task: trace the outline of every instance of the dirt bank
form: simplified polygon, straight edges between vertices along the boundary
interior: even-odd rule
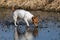
[[[13,6],[16,8],[30,9],[29,10],[31,9],[34,10],[42,10],[55,11],[60,11],[60,0],[0,0],[0,7],[5,7],[9,8]]]
[[[49,20],[55,21],[59,21],[60,23],[60,13],[58,12],[53,12],[41,11],[30,11],[32,14],[38,16],[40,20],[47,21],[51,21]],[[13,20],[12,18],[13,14],[12,16],[13,12],[11,9],[3,9],[5,8],[2,9],[1,7],[0,12],[0,21],[2,21],[9,20],[7,21],[11,20],[9,21]]]

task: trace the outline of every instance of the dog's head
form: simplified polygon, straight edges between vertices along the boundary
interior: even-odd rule
[[[35,16],[33,18],[32,16],[32,21],[35,26],[38,26],[38,18],[39,17]]]

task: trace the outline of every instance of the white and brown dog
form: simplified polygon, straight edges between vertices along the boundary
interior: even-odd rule
[[[22,19],[26,22],[26,23],[29,28],[29,24],[28,21],[29,21],[33,20],[31,21],[36,25],[34,26],[38,26],[38,17],[33,15],[29,12],[25,10],[19,9],[21,10],[15,10],[13,14],[13,17],[15,26],[17,26],[16,21],[17,23],[17,17],[21,18]]]

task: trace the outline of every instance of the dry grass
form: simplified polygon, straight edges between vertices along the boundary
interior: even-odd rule
[[[39,9],[46,10],[59,11],[60,11],[60,0],[0,0],[0,7],[9,7],[7,8],[14,6],[16,9],[16,7],[19,8],[19,7],[25,9],[26,9],[38,10]]]

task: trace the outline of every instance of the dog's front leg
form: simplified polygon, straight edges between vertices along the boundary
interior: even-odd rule
[[[26,18],[24,18],[25,21],[27,25],[28,28],[29,26],[29,24]]]
[[[24,19],[27,25],[27,31],[30,31],[29,23],[28,23],[27,19]]]

